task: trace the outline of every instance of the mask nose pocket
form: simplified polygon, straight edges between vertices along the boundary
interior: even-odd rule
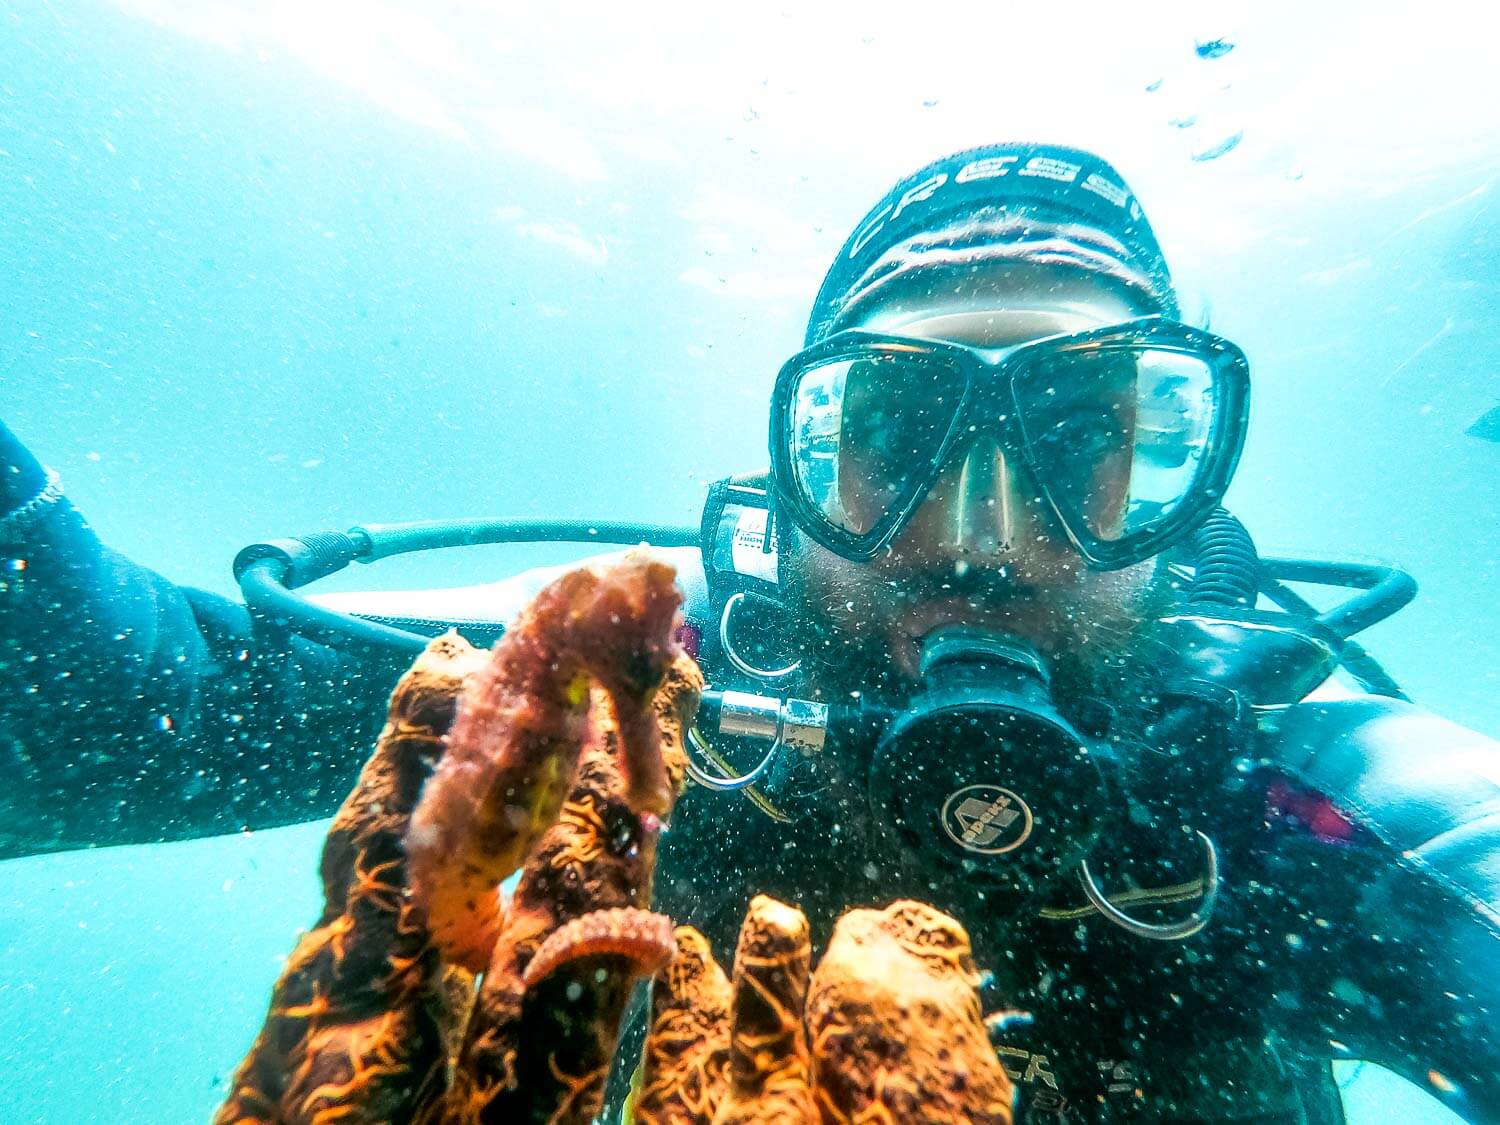
[[[987,435],[976,440],[963,457],[951,495],[949,520],[952,543],[961,553],[987,555],[1006,553],[1013,549],[1015,540],[1014,499],[1012,495],[1012,470],[998,443]]]

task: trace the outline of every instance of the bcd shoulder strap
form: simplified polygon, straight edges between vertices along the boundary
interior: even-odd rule
[[[733,669],[728,677],[736,687],[783,683],[792,669],[778,582],[778,538],[769,498],[769,473],[763,470],[725,478],[710,486],[701,524],[701,550],[712,618],[704,644],[714,657],[724,657]],[[725,638],[735,651],[726,651]]]
[[[735,475],[715,482],[709,488],[701,522],[701,539],[703,562],[710,600],[716,615],[722,613],[725,603],[736,593],[744,592],[775,600],[778,594],[777,545],[773,527],[768,538],[769,510],[769,473],[762,470]]]

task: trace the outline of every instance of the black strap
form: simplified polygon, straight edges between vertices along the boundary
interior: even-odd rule
[[[769,515],[769,472],[759,471],[735,475],[715,482],[710,486],[705,503],[701,525],[701,550],[711,606],[716,621],[731,596],[741,592],[775,600],[778,594],[776,578],[776,536]]]

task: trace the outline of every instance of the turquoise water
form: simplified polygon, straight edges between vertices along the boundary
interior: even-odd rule
[[[228,561],[248,541],[364,522],[494,513],[694,522],[706,481],[764,463],[764,405],[776,366],[794,349],[821,272],[854,221],[901,173],[963,145],[1025,135],[1093,147],[1115,161],[1146,205],[1192,308],[1246,348],[1257,373],[1252,437],[1229,503],[1268,552],[1375,556],[1403,562],[1422,582],[1420,600],[1366,639],[1415,698],[1458,721],[1500,735],[1500,447],[1474,423],[1500,403],[1500,242],[1493,203],[1500,132],[1481,42],[1465,42],[1462,11],[1388,27],[1334,4],[1314,16],[1232,5],[1107,14],[1061,28],[1045,12],[982,14],[925,5],[922,27],[874,5],[854,24],[816,13],[710,15],[686,5],[566,21],[460,7],[123,0],[117,5],[0,3],[0,416],[53,468],[107,543],[176,580],[231,594]],[[201,1121],[258,1024],[280,958],[315,911],[316,826],[221,840],[0,864],[0,1121]],[[499,577],[542,556],[501,550],[398,562],[334,579],[344,589],[457,584]],[[1358,1120],[1403,1120],[1382,1081],[1363,1074],[1352,1086]],[[1206,58],[1194,45],[1223,36],[1234,49]],[[1025,52],[1009,45],[1064,42],[1066,50]]]

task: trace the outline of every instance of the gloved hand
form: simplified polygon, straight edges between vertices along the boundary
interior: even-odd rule
[[[639,1125],[810,1125],[823,1121],[921,1121],[971,1125],[1010,1125],[1012,1084],[990,1042],[977,991],[980,976],[972,960],[968,936],[955,920],[922,902],[897,901],[884,910],[856,909],[842,915],[817,970],[812,972],[808,923],[799,910],[762,894],[753,899],[740,934],[732,983],[713,959],[707,941],[692,927],[678,927],[676,956],[655,981],[651,1024],[632,1119]]]
[[[274,990],[263,1032],[239,1069],[216,1121],[224,1125],[294,1125],[326,1121],[529,1122],[588,1125],[599,1109],[624,1007],[634,980],[664,964],[673,954],[671,921],[646,910],[660,829],[632,802],[655,757],[672,799],[685,781],[683,730],[695,711],[703,680],[695,664],[669,640],[678,600],[671,568],[636,555],[603,572],[571,571],[543,591],[489,654],[475,650],[455,633],[434,639],[397,686],[376,751],[334,821],[323,854],[325,911],[294,952]],[[520,878],[502,903],[496,885],[519,863]]]

